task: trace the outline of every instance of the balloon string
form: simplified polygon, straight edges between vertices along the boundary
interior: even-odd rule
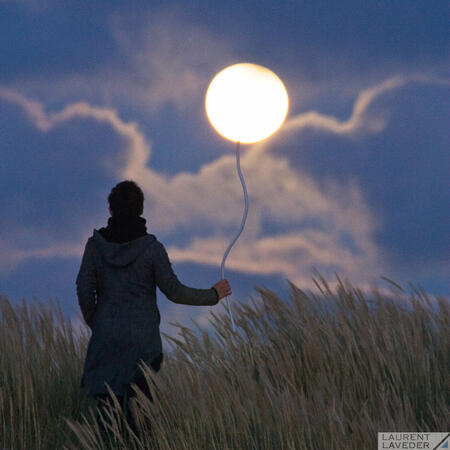
[[[239,231],[230,243],[224,254],[221,266],[221,278],[224,279],[224,271],[225,261],[232,247],[242,232],[246,221],[248,210],[248,196],[246,187],[243,175],[241,171],[240,164],[240,143],[238,140],[236,147],[236,162],[237,170],[239,175],[243,190],[245,203],[245,206],[240,228]],[[237,331],[236,329],[229,300],[229,296],[227,296],[227,304],[229,313],[231,320],[233,332]]]

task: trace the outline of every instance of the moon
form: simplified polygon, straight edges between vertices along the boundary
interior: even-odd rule
[[[208,119],[219,134],[232,141],[244,143],[252,143],[263,140],[278,130],[287,115],[289,103],[287,91],[283,83],[277,75],[266,67],[250,63],[239,63],[227,67],[218,73],[212,80],[206,92],[205,107]]]

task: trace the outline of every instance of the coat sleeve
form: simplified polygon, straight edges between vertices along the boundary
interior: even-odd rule
[[[174,272],[165,247],[158,240],[156,243],[156,250],[154,254],[153,265],[153,270],[156,284],[169,300],[179,304],[192,305],[214,305],[218,303],[218,296],[214,288],[204,289],[198,289],[186,286],[180,282]]]
[[[80,268],[76,280],[78,302],[84,319],[88,326],[92,328],[94,315],[96,310],[97,276],[94,260],[94,249],[93,247],[94,243],[89,239],[86,244]]]

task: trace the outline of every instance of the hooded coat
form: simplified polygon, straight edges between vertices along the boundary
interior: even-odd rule
[[[88,396],[107,394],[106,381],[116,396],[123,395],[139,371],[138,363],[142,359],[149,367],[161,361],[163,352],[159,327],[161,317],[157,306],[156,287],[159,287],[168,299],[178,304],[193,305],[215,305],[219,301],[216,289],[197,289],[183,285],[175,274],[164,246],[153,234],[144,234],[134,239],[123,242],[111,242],[104,238],[109,234],[93,229],[93,234],[87,241],[76,281],[78,301],[84,318],[92,332],[88,345],[81,382],[81,387],[85,388]]]

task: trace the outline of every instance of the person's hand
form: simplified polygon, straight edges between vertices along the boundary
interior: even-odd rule
[[[226,279],[222,279],[219,281],[213,286],[216,290],[219,296],[219,300],[222,298],[227,296],[231,294],[231,288],[227,280]]]

